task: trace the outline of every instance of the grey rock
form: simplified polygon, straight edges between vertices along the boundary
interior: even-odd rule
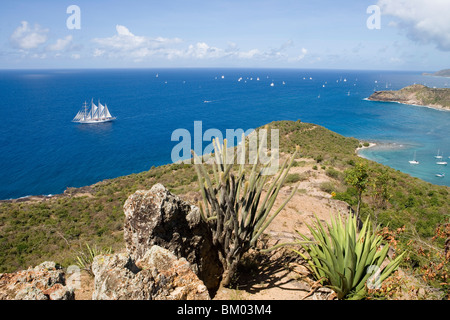
[[[214,247],[210,230],[201,218],[199,208],[184,201],[171,193],[162,184],[156,184],[150,190],[137,192],[129,197],[124,205],[125,220],[124,227],[124,238],[127,249],[132,259],[136,261],[143,257],[150,248],[155,245],[165,248],[172,252],[179,258],[185,258],[190,264],[192,269],[212,292],[218,288],[223,270]]]
[[[0,300],[70,300],[74,299],[74,290],[65,286],[65,275],[63,270],[57,267],[57,265],[53,262],[45,262],[35,267],[14,273],[0,275]]]
[[[145,253],[143,257],[134,264],[130,257],[125,254],[118,254],[95,257],[92,269],[95,276],[95,290],[92,297],[93,300],[211,300],[207,289],[203,282],[195,275],[186,259],[182,258],[178,259],[172,252],[158,246],[154,246]]]

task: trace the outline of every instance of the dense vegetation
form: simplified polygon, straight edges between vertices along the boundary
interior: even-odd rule
[[[282,153],[293,154],[297,145],[301,146],[298,157],[313,158],[318,166],[325,170],[332,182],[323,187],[336,198],[347,202],[356,210],[358,203],[358,189],[345,181],[349,174],[361,163],[367,168],[368,182],[361,195],[360,213],[362,220],[369,216],[383,227],[385,239],[393,241],[395,249],[407,251],[406,259],[402,266],[426,280],[429,285],[448,291],[448,262],[443,254],[449,224],[450,194],[448,187],[433,185],[390,168],[358,157],[354,150],[361,144],[357,139],[344,137],[317,125],[290,121],[271,122],[270,127],[280,129],[280,148]],[[112,247],[114,251],[123,249],[123,204],[128,197],[138,189],[148,189],[156,183],[161,183],[174,193],[196,202],[202,198],[197,191],[197,176],[193,166],[185,164],[170,164],[156,168],[152,167],[149,171],[100,182],[85,190],[68,189],[66,193],[44,201],[7,201],[0,203],[0,272],[12,272],[50,259],[66,266],[76,263],[77,253],[89,243],[100,248]],[[287,176],[288,181],[299,181],[301,176]]]

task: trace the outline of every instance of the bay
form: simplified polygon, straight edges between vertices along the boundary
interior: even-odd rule
[[[324,126],[342,135],[375,142],[382,147],[363,150],[362,155],[435,184],[450,185],[450,177],[438,178],[434,175],[439,172],[447,173],[447,167],[436,165],[434,157],[439,149],[447,160],[450,155],[450,113],[423,107],[369,101],[365,100],[375,90],[396,90],[414,83],[420,83],[432,87],[448,87],[450,79],[422,75],[417,72],[338,70],[271,69],[184,69],[41,70],[0,70],[0,200],[33,195],[62,193],[67,187],[79,187],[92,184],[102,180],[140,172],[171,162],[171,151],[178,142],[172,141],[171,136],[176,129],[187,129],[194,135],[194,121],[202,121],[203,130],[214,128],[223,132],[227,129],[252,129],[277,120],[300,120]],[[88,104],[92,99],[106,104],[117,121],[99,125],[81,125],[70,122],[86,100]],[[421,164],[417,166],[409,165],[415,153]]]

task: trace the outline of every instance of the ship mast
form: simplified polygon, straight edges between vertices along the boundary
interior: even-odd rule
[[[85,100],[84,107],[84,120],[86,120],[87,116],[87,103]]]
[[[93,119],[94,113],[93,115],[94,111],[93,104],[94,106],[93,102],[93,98],[92,97],[91,104],[91,112],[90,110],[91,115],[90,118]]]

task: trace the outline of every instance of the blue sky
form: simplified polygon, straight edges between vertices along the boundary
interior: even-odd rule
[[[115,0],[76,0],[66,1],[6,0],[1,2],[0,21],[0,68],[138,68],[181,67],[257,67],[360,69],[411,70],[433,71],[450,67],[450,0],[444,0],[205,0],[152,0],[148,1],[136,0],[121,1]],[[76,5],[80,10],[80,29],[68,29],[66,21],[72,15],[67,13],[69,5]],[[373,14],[366,11],[370,5],[376,5],[380,10],[380,29],[369,29],[366,22]]]

